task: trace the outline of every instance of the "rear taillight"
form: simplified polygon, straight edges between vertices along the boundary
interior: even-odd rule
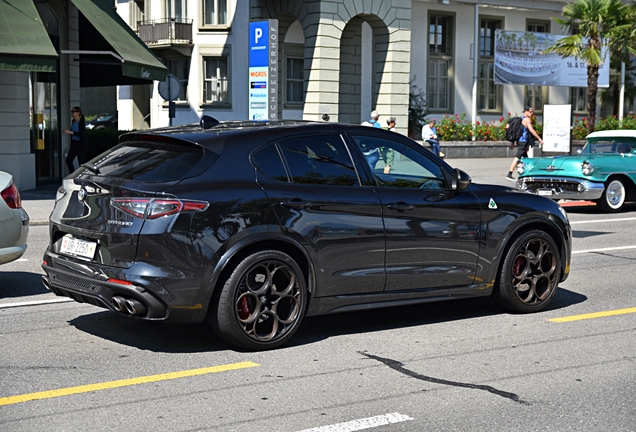
[[[17,209],[21,208],[21,198],[18,190],[13,183],[9,186],[0,193],[2,197],[8,206],[13,209]]]
[[[111,199],[111,206],[139,218],[148,219],[156,219],[161,217],[183,212],[198,212],[206,210],[210,204],[204,201],[183,200],[173,199],[156,199],[134,198],[115,198]]]

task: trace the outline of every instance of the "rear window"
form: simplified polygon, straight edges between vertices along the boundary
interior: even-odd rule
[[[198,146],[184,144],[180,145],[168,143],[144,142],[126,142],[116,147],[110,152],[92,161],[102,176],[145,182],[166,182],[178,180],[188,177],[189,173],[198,165],[205,155],[204,149]]]

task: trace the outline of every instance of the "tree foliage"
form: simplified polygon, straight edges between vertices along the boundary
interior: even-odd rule
[[[414,137],[419,134],[426,121],[426,117],[428,113],[426,100],[424,94],[418,86],[414,82],[416,77],[414,76],[409,84],[409,98],[408,121],[408,125],[409,135]]]
[[[588,93],[587,104],[588,116],[587,125],[589,134],[594,131],[596,112],[599,69],[605,60],[602,51],[602,47],[608,47],[612,56],[616,53],[625,51],[625,43],[630,45],[628,51],[634,48],[633,40],[629,38],[636,35],[629,21],[633,16],[634,5],[623,5],[620,0],[578,0],[564,6],[562,12],[562,18],[554,19],[571,35],[557,41],[546,51],[555,53],[562,57],[568,57],[573,56],[581,59],[587,63]]]

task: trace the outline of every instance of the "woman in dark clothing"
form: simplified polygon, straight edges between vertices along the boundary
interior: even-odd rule
[[[74,172],[75,168],[73,162],[76,156],[80,166],[87,161],[88,143],[85,121],[84,117],[79,106],[72,107],[71,113],[73,120],[72,127],[63,131],[64,133],[72,135],[71,144],[70,149],[66,158],[66,162],[70,173]]]

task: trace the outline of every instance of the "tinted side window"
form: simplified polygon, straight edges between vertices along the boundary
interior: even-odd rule
[[[282,152],[292,179],[294,183],[352,186],[359,184],[357,176],[348,152],[340,135],[336,134],[316,135],[297,137],[278,142]]]
[[[254,153],[251,158],[254,164],[269,177],[277,180],[286,182],[289,180],[279,153],[275,144],[271,144]]]
[[[426,189],[445,189],[445,181],[441,166],[421,153],[402,143],[388,139],[361,135],[356,135],[354,139],[363,153],[368,164],[373,172],[377,185],[383,187],[415,188]]]
[[[204,158],[204,151],[200,146],[180,145],[167,143],[145,142],[134,142],[130,141],[116,147],[110,152],[92,160],[99,171],[100,175],[144,182],[162,182],[178,180],[187,177],[189,172]]]

